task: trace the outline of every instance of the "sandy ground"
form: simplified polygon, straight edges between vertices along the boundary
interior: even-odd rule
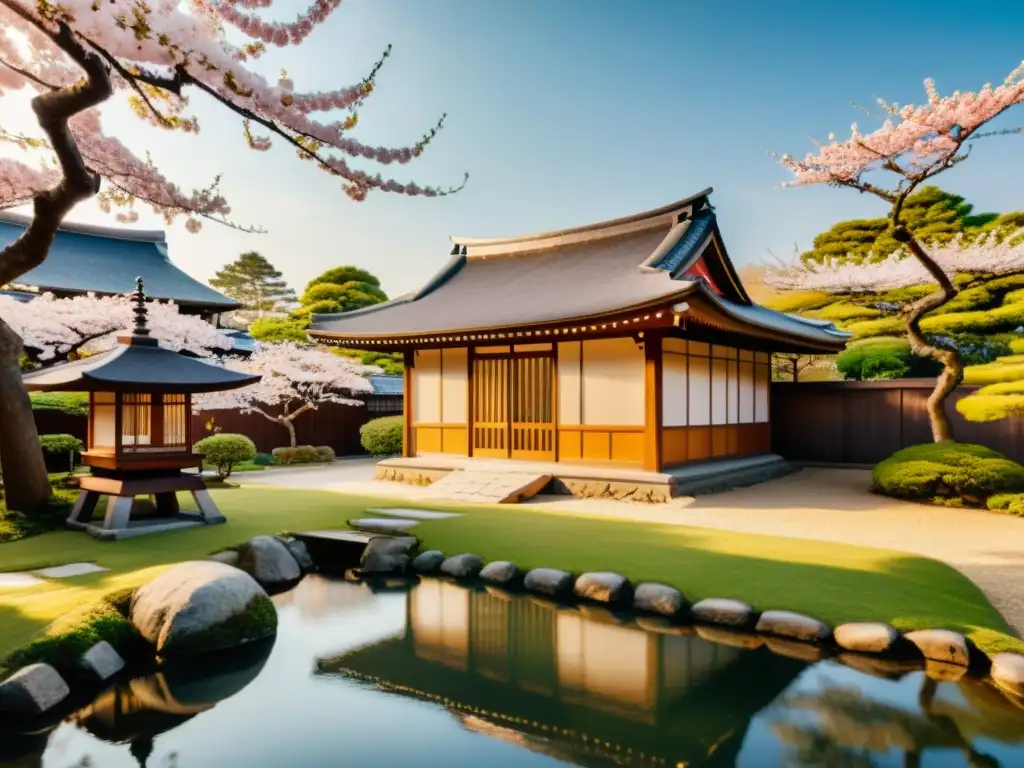
[[[788,476],[762,484],[714,495],[676,499],[667,504],[653,505],[603,500],[584,500],[555,496],[539,497],[529,503],[536,508],[561,513],[574,511],[615,518],[839,542],[908,552],[944,561],[971,578],[1019,633],[1024,632],[1024,520],[983,511],[951,509],[900,502],[867,493],[870,474],[865,470],[808,468]],[[412,500],[430,498],[426,488],[372,481],[374,460],[347,460],[327,469],[287,470],[239,475],[240,482],[389,496]]]

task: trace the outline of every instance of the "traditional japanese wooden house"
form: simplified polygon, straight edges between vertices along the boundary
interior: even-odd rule
[[[233,389],[259,382],[260,376],[241,373],[162,348],[146,327],[147,311],[141,277],[134,295],[136,325],[130,335],[118,337],[118,344],[109,351],[24,375],[28,391],[90,392],[87,447],[82,456],[83,463],[91,468],[91,474],[79,480],[81,492],[67,521],[68,527],[88,532],[99,538],[117,538],[189,525],[225,522],[208,493],[201,474],[185,474],[181,470],[202,465],[202,457],[194,453],[191,429],[191,394]],[[198,514],[179,511],[177,492],[191,492],[199,509]],[[101,496],[109,497],[102,524],[91,521]],[[155,497],[155,509],[138,509],[132,501],[139,496]]]
[[[773,352],[836,353],[850,336],[828,323],[792,317],[751,302],[727,254],[707,189],[689,198],[649,212],[577,228],[518,237],[488,239],[455,237],[450,262],[419,291],[360,311],[315,317],[309,333],[323,344],[405,352],[406,456],[440,454],[553,462],[598,462],[656,471],[694,461],[751,455],[770,451],[770,356]]]

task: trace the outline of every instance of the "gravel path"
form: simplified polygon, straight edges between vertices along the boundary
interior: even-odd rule
[[[976,510],[950,509],[901,502],[867,493],[871,475],[867,470],[807,468],[788,476],[762,484],[714,495],[675,499],[670,504],[650,505],[604,500],[586,500],[555,496],[536,497],[529,505],[556,513],[578,512],[615,518],[838,542],[907,552],[943,561],[961,571],[976,583],[1019,634],[1024,633],[1024,519]],[[373,481],[373,460],[340,461],[333,469],[291,472],[285,470],[239,475],[239,481],[355,493],[389,495],[412,501],[424,495],[420,487]]]

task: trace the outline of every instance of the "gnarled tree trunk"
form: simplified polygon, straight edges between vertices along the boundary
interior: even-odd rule
[[[958,291],[944,271],[924,250],[918,242],[901,223],[894,228],[894,239],[907,245],[913,256],[921,262],[940,286],[938,290],[906,306],[901,313],[905,323],[912,352],[919,356],[932,358],[941,364],[943,368],[938,378],[936,386],[928,398],[926,406],[934,442],[954,441],[953,427],[945,410],[945,401],[962,382],[964,377],[962,362],[958,350],[941,348],[927,342],[920,328],[920,322],[925,314],[946,304],[956,296]]]
[[[84,70],[85,78],[71,87],[50,90],[33,98],[32,107],[59,163],[64,176],[57,186],[34,197],[34,217],[23,234],[0,253],[0,286],[9,283],[44,262],[57,231],[65,216],[77,203],[99,192],[100,177],[87,168],[67,124],[71,118],[100,104],[110,97],[112,89],[108,68],[99,56],[86,50],[64,23],[54,32],[40,26],[40,32],[47,35]],[[0,330],[4,337],[0,342],[0,464],[5,480],[6,503],[8,507],[28,512],[42,507],[49,500],[50,489],[29,399],[18,366],[22,341],[4,324]],[[6,4],[12,10],[37,24],[16,5]]]

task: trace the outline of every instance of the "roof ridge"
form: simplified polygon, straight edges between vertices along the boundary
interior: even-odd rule
[[[137,242],[166,243],[166,233],[162,230],[150,230],[122,228],[71,222],[62,222],[57,231],[62,232]],[[31,223],[33,216],[0,210],[0,223],[6,223],[26,227]]]
[[[563,229],[508,237],[488,238],[478,238],[458,236],[451,236],[451,241],[457,246],[485,246],[510,245],[571,235],[577,235],[589,232],[594,232],[665,216],[707,197],[713,192],[713,188],[709,187],[697,193],[681,200],[658,208],[626,216]]]

